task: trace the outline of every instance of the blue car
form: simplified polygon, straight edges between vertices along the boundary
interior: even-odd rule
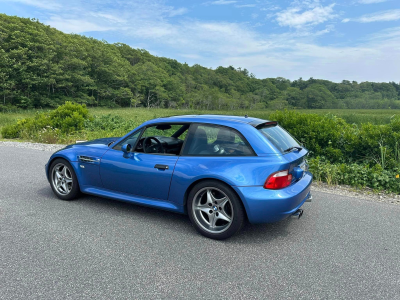
[[[52,155],[46,165],[46,174],[52,189],[57,197],[63,200],[71,200],[76,198],[82,193],[145,205],[188,215],[196,230],[205,236],[214,239],[225,239],[235,234],[246,220],[252,223],[264,223],[275,222],[291,216],[299,217],[303,214],[302,205],[311,199],[310,187],[312,180],[312,176],[308,169],[306,158],[308,151],[287,132],[275,122],[249,117],[210,115],[188,115],[160,118],[148,121],[120,138],[106,138],[70,145]]]

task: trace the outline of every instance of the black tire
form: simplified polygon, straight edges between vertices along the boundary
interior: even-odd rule
[[[235,192],[227,185],[215,180],[206,180],[195,185],[191,190],[188,196],[187,205],[187,209],[190,220],[197,231],[201,234],[209,238],[219,240],[223,240],[232,236],[240,230],[246,218],[243,204]],[[210,199],[216,200],[214,205],[210,206]],[[208,196],[209,192],[213,196]],[[223,200],[228,197],[228,201]],[[224,206],[219,206],[221,204]]]
[[[79,197],[81,193],[77,177],[73,168],[67,160],[59,158],[53,161],[50,166],[49,170],[49,174],[50,184],[52,189],[54,193],[59,199],[67,201],[73,200]],[[62,186],[58,188],[56,181],[60,181],[55,173],[55,172],[59,170],[64,170],[62,166],[66,167],[66,173],[63,184],[67,187],[67,189],[64,194]],[[72,180],[71,185],[67,181]]]

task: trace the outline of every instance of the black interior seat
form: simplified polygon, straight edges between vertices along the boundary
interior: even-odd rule
[[[224,128],[220,128],[218,132],[216,141],[213,143],[214,145],[225,144],[229,144],[234,143],[235,139],[235,134],[230,130]]]
[[[198,154],[200,153],[208,150],[207,135],[205,130],[201,128],[197,128],[194,135],[193,136],[193,140],[189,149],[188,153],[191,154]]]

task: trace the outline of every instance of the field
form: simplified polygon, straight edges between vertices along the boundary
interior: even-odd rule
[[[248,115],[254,117],[268,119],[270,114],[274,111],[265,110],[253,111],[255,110],[214,111],[209,111],[158,109],[132,108],[121,108],[117,109],[103,108],[89,108],[90,114],[100,116],[110,114],[118,117],[124,120],[135,120],[139,124],[146,120],[159,117],[166,116],[188,114],[208,114],[206,113],[217,114]],[[309,114],[309,113],[321,115],[331,114],[344,119],[347,123],[352,124],[372,123],[378,125],[388,124],[394,116],[400,115],[400,110],[383,109],[381,110],[377,109],[373,110],[364,109],[360,110],[322,109],[315,109],[313,110],[296,110],[299,112]],[[4,113],[0,113],[0,131],[3,126],[13,124],[18,120],[34,116],[36,113],[46,111],[44,110],[29,110],[25,111]]]

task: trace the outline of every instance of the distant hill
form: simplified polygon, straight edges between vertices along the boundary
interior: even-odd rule
[[[400,85],[396,83],[351,82],[345,81],[339,83],[311,78],[307,80],[300,79],[293,81],[283,78],[274,78],[258,79],[246,69],[231,67],[219,67],[214,70],[197,65],[190,66],[168,58],[154,56],[142,49],[134,49],[125,44],[120,43],[112,44],[76,34],[67,34],[45,25],[34,19],[19,18],[0,14],[0,105],[26,108],[55,107],[67,101],[73,101],[93,106],[126,107],[133,106],[175,108],[177,107],[203,109],[257,109],[266,108],[279,109],[287,106],[302,108],[400,108]]]

